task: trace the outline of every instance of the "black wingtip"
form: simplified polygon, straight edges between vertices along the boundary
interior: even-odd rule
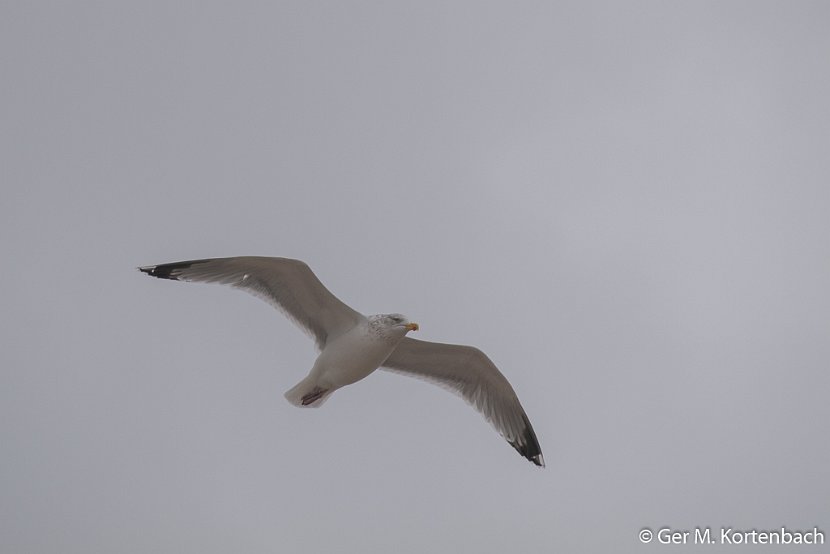
[[[534,431],[526,415],[522,414],[522,418],[525,425],[521,440],[513,441],[509,443],[524,457],[539,467],[545,467],[544,457]]]
[[[190,268],[195,265],[215,261],[210,259],[201,259],[197,260],[192,260],[155,265],[156,266],[146,266],[138,268],[140,271],[158,278],[174,280],[180,280],[179,276],[183,270]]]
[[[176,276],[171,275],[172,268],[166,268],[165,265],[174,265],[172,264],[166,264],[159,266],[150,266],[138,267],[139,271],[158,278],[169,279],[174,280],[178,280]]]
[[[178,274],[181,270],[185,269],[202,260],[195,260],[197,261],[178,262],[163,264],[152,266],[146,266],[137,268],[142,272],[154,277],[173,280],[178,280]]]

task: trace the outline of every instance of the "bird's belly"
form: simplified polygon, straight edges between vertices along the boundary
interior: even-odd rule
[[[372,340],[365,337],[356,337],[347,335],[326,346],[319,356],[315,365],[321,372],[322,379],[329,384],[337,388],[351,384],[364,378],[370,374],[382,364],[394,349],[395,345],[384,341]]]

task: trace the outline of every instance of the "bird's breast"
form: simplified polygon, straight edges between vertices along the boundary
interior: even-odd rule
[[[396,342],[391,342],[375,335],[369,333],[358,327],[342,335],[326,345],[319,355],[315,366],[332,385],[340,387],[353,383],[367,376],[380,366],[397,346]]]

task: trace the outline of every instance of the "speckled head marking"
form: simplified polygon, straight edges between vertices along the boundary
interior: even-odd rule
[[[400,340],[408,331],[415,331],[419,329],[419,325],[409,321],[407,317],[398,313],[380,314],[369,316],[368,320],[370,332],[374,335],[395,341]]]

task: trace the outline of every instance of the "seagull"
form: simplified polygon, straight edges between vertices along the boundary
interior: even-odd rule
[[[341,301],[326,288],[307,265],[300,260],[274,257],[231,257],[184,261],[139,267],[140,271],[154,277],[172,280],[226,284],[244,290],[273,304],[313,339],[320,353],[308,375],[285,393],[285,398],[297,407],[319,407],[336,390],[365,378],[379,368],[433,382],[460,396],[484,416],[510,445],[535,465],[544,467],[544,459],[534,430],[510,383],[485,354],[476,347],[423,341],[407,337],[407,333],[419,330],[419,325],[398,313],[364,316]]]

